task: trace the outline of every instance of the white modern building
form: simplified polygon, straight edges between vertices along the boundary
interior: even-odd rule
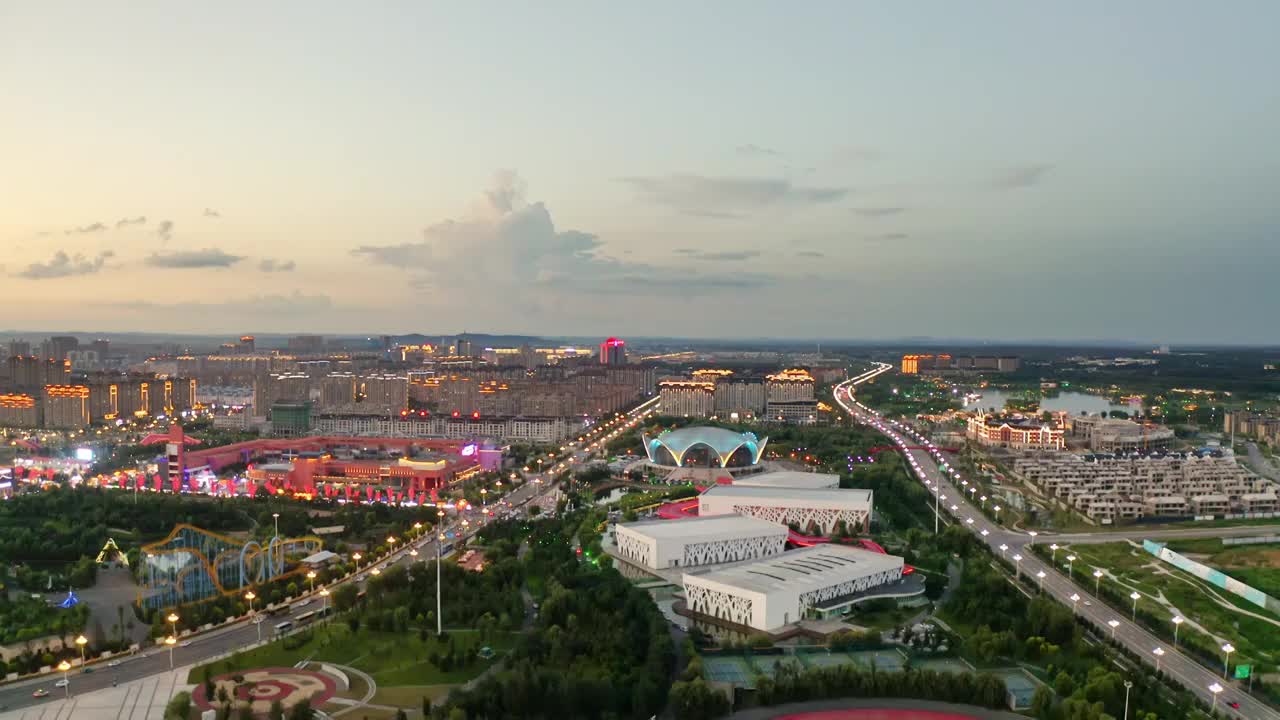
[[[713,486],[699,496],[699,515],[703,517],[728,514],[738,514],[787,525],[795,525],[805,532],[815,530],[828,535],[835,530],[842,520],[849,532],[868,531],[873,504],[873,492],[866,489],[808,489],[789,487],[761,487],[736,483]]]
[[[774,558],[702,574],[683,574],[683,580],[688,608],[694,613],[767,632],[771,632],[804,618],[841,613],[851,605],[867,597],[877,589],[903,579],[903,558],[840,545],[825,544],[785,553]]]
[[[618,554],[629,562],[654,570],[743,561],[769,557],[783,553],[788,533],[786,526],[754,518],[731,515],[681,520],[662,520],[620,524],[615,527],[615,537]]]
[[[734,479],[733,485],[757,487],[779,487],[809,489],[833,489],[839,487],[839,475],[835,474],[789,471],[773,471]]]

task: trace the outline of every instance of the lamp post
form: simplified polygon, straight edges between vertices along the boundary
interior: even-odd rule
[[[1156,659],[1156,671],[1158,675],[1160,671],[1160,667],[1161,659],[1165,653],[1162,647],[1157,647],[1153,649],[1153,654]]]
[[[487,488],[481,488],[480,492],[482,496],[482,517],[487,513],[487,495],[488,491]]]
[[[81,667],[85,666],[86,658],[86,647],[88,640],[84,635],[80,635],[74,639],[76,644],[79,647],[81,660]]]
[[[393,556],[395,549],[395,544],[398,540],[393,536],[388,536],[387,541],[389,547],[388,554]]]
[[[410,550],[408,554],[413,558],[411,562],[415,562],[420,552],[416,548]]]
[[[1211,713],[1216,712],[1216,704],[1218,695],[1224,690],[1223,686],[1216,682],[1208,687],[1212,694],[1212,698]]]
[[[1054,543],[1050,545],[1052,562],[1056,563],[1056,553],[1060,547],[1058,544]]]
[[[1114,619],[1110,620],[1106,623],[1110,626],[1111,630],[1112,639],[1115,640],[1116,628],[1120,625],[1119,621]]]
[[[362,557],[361,553],[357,552],[352,555],[352,559],[356,562],[356,573],[359,574],[359,564]]]
[[[1007,551],[1009,546],[1006,544],[1002,543],[999,547],[1000,550],[1002,554],[1002,557],[1005,556],[1006,552]]]
[[[376,577],[380,576],[381,572],[380,568],[375,567],[370,571],[372,576]]]
[[[1132,681],[1126,680],[1124,686],[1126,691],[1124,713],[1122,720],[1128,720],[1129,699],[1130,691],[1133,685]]]
[[[176,613],[171,613],[166,617],[167,621],[171,623],[172,635],[176,637],[177,635],[176,624],[180,618]]]
[[[1092,573],[1095,578],[1095,596],[1099,595],[1100,585],[1100,581],[1104,574],[1101,569],[1097,569]]]
[[[1077,604],[1080,598],[1080,597],[1077,593],[1073,593],[1070,598],[1073,603],[1073,614],[1075,614],[1077,610]]]
[[[1042,570],[1037,572],[1036,577],[1038,578],[1039,590],[1043,594],[1043,581],[1046,575],[1046,573]]]
[[[253,618],[254,623],[257,628],[257,633],[258,643],[262,643],[261,632],[261,623],[257,618],[253,603],[257,596],[251,589],[245,595],[245,599],[250,603],[250,613]]]
[[[1180,625],[1184,622],[1184,618],[1180,616],[1175,616],[1171,619],[1174,625],[1174,640],[1175,648],[1179,647],[1178,646],[1178,632]]]
[[[993,506],[993,510],[995,514],[996,518],[996,522],[999,523],[999,514],[1001,510],[1001,506],[997,504]]]
[[[1224,653],[1224,664],[1223,679],[1227,677],[1229,666],[1229,655],[1236,650],[1229,642],[1221,646]]]
[[[415,532],[415,536],[420,537],[422,528],[423,527],[421,522],[415,522],[412,527]]]
[[[177,642],[176,637],[170,636],[165,638],[164,642],[168,647],[169,652],[170,668],[172,671],[174,668],[174,663],[173,650]]]
[[[443,528],[445,513],[443,510],[438,510],[437,515],[438,520],[437,527],[436,549],[437,551],[437,609],[436,613],[437,625],[437,636],[442,635],[442,616],[441,593],[441,550],[444,538]]]
[[[281,514],[277,512],[272,515],[274,522],[274,533],[277,538],[279,536],[278,519]]]
[[[309,593],[314,593],[314,581],[316,577],[316,572],[313,570],[307,572],[306,577],[309,582]]]
[[[1076,558],[1075,554],[1069,554],[1066,558],[1067,561],[1068,573],[1069,578],[1073,578],[1073,563]]]
[[[322,599],[322,605],[321,616],[324,617],[327,615],[327,598],[330,594],[330,591],[326,588],[322,588],[319,593]]]
[[[1022,559],[1021,554],[1016,554],[1012,557],[1015,562],[1015,578],[1020,580],[1020,563]]]
[[[1141,596],[1137,591],[1133,591],[1130,595],[1133,602],[1132,607],[1132,621],[1136,622],[1136,607],[1137,603]]]
[[[1028,544],[1034,544],[1035,540],[1038,535],[1037,531],[1032,530],[1028,532],[1028,533],[1030,539]]]
[[[935,493],[935,535],[939,534],[940,506],[940,499],[942,499],[941,488],[941,484],[938,482],[938,492]]]
[[[56,668],[64,673],[63,684],[65,697],[69,699],[69,682],[68,673],[71,668],[70,663],[63,659]]]

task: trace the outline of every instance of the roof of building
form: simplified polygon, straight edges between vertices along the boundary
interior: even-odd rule
[[[752,432],[739,432],[712,426],[691,426],[670,431],[649,439],[652,442],[657,442],[678,453],[682,453],[688,448],[698,444],[708,445],[719,454],[728,454],[745,444],[760,446],[765,443]]]
[[[674,520],[653,520],[619,524],[619,529],[624,529],[661,540],[670,539],[680,539],[688,541],[705,541],[723,538],[750,537],[772,534],[786,534],[788,530],[787,526],[752,517],[730,514]]]
[[[339,557],[336,553],[326,550],[322,550],[302,559],[301,563],[311,565],[327,562]]]
[[[782,487],[815,489],[836,487],[839,483],[839,476],[834,474],[792,471],[775,471],[739,478],[735,478],[732,484],[736,485],[758,487]]]
[[[797,594],[828,587],[903,566],[903,558],[837,544],[825,544],[787,552],[769,559],[697,575],[685,574],[684,580],[706,580],[750,591],[766,594],[782,590]]]
[[[873,491],[866,489],[811,488],[760,486],[736,484],[726,485],[715,485],[707,489],[702,495],[754,497],[791,500],[800,503],[807,501],[838,502],[843,503],[872,503]]]

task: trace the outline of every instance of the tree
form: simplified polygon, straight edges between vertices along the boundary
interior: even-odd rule
[[[692,681],[675,683],[671,688],[669,696],[669,704],[677,720],[709,720],[727,715],[730,710],[729,700],[724,694],[708,686],[700,677]]]
[[[192,705],[190,692],[179,692],[172,697],[166,706],[164,716],[165,720],[187,720],[190,714]]]
[[[237,720],[257,720],[254,714],[250,705],[242,705],[237,712]]]
[[[279,699],[272,702],[268,712],[268,720],[284,720],[284,709]]]
[[[1041,685],[1037,687],[1032,699],[1030,711],[1034,716],[1040,720],[1049,720],[1052,711],[1053,699],[1053,692],[1049,690],[1046,686]]]
[[[310,705],[309,699],[303,699],[292,707],[288,715],[288,720],[313,720],[314,716],[314,712]]]

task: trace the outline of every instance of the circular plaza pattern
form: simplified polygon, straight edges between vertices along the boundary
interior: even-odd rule
[[[236,707],[248,702],[253,713],[266,714],[274,702],[279,701],[286,709],[307,698],[314,708],[333,698],[337,688],[335,680],[326,674],[297,668],[269,667],[219,675],[213,678],[215,693],[224,688],[229,696],[234,696]],[[217,697],[207,698],[205,684],[199,684],[192,691],[192,702],[201,710],[215,709],[220,704]]]

